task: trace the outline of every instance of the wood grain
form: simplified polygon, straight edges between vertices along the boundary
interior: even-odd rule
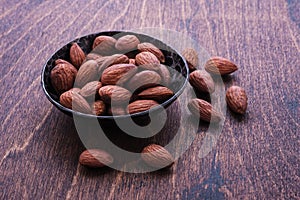
[[[0,116],[1,127],[0,136],[0,199],[300,199],[300,161],[299,154],[300,138],[299,134],[300,122],[299,108],[300,24],[300,2],[296,0],[237,0],[161,1],[157,0],[151,1],[111,1],[74,1],[0,0],[0,28],[0,72],[1,103]],[[80,36],[104,30],[138,29],[142,27],[159,27],[186,33],[211,54],[225,57],[234,61],[239,67],[239,71],[225,80],[226,86],[237,85],[244,87],[248,94],[249,102],[248,111],[244,117],[236,116],[228,110],[222,133],[218,139],[217,144],[209,154],[202,159],[198,155],[205,132],[205,126],[201,125],[194,141],[189,149],[179,158],[171,169],[142,174],[126,173],[110,169],[98,170],[90,170],[78,165],[78,158],[84,148],[78,136],[72,119],[62,113],[52,106],[43,93],[40,84],[40,75],[42,67],[48,57],[68,41]]]

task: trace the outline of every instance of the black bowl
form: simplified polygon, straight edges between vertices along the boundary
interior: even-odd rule
[[[157,112],[162,108],[166,108],[174,102],[182,93],[188,81],[189,70],[186,62],[180,54],[176,50],[159,40],[148,35],[137,33],[125,31],[104,31],[106,32],[101,32],[84,36],[76,39],[72,41],[65,45],[54,53],[47,61],[43,68],[41,76],[41,82],[43,90],[46,96],[53,105],[66,114],[73,117],[73,114],[78,115],[85,118],[95,117],[99,120],[113,120],[117,118],[121,119],[130,117],[134,119],[146,116],[151,112]],[[117,39],[123,36],[129,34],[134,35],[138,37],[141,42],[149,42],[153,44],[159,48],[163,53],[167,61],[163,64],[175,70],[170,70],[171,72],[171,82],[170,87],[174,92],[174,96],[162,103],[161,102],[161,107],[154,107],[147,111],[131,114],[115,116],[98,116],[77,112],[63,106],[59,103],[59,94],[56,93],[51,83],[50,76],[50,72],[55,66],[55,60],[60,59],[69,60],[69,51],[72,43],[76,42],[83,50],[87,54],[92,51],[93,42],[95,38],[101,35],[111,36]],[[171,71],[175,72],[176,69],[176,74]]]

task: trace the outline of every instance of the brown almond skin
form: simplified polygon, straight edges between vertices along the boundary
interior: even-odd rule
[[[196,70],[199,63],[199,61],[198,54],[196,50],[192,48],[187,48],[183,50],[182,55],[186,60],[190,71],[192,72],[192,71]]]
[[[225,58],[219,57],[212,57],[206,62],[205,67],[204,67],[206,71],[213,75],[227,75],[232,73],[239,69],[238,68],[234,63],[229,60]]]
[[[98,92],[98,91],[102,85],[102,83],[98,81],[93,81],[88,83],[80,90],[79,94],[83,96],[85,98],[95,98],[95,96]]]
[[[165,57],[161,50],[159,49],[154,45],[150,43],[145,42],[143,43],[138,44],[137,49],[142,52],[149,52],[153,54],[157,57],[160,62],[164,63],[165,61]]]
[[[156,71],[160,69],[160,62],[156,56],[150,52],[142,52],[138,54],[137,54],[135,58],[136,66],[137,64],[140,68],[152,70],[156,70]]]
[[[51,83],[55,90],[60,94],[66,91],[67,91],[73,87],[74,82],[77,75],[77,69],[71,64],[66,61],[59,59],[60,60],[56,62],[59,63],[52,69],[50,75]]]
[[[86,58],[84,62],[88,61],[89,60],[96,60],[102,58],[100,57],[104,57],[100,55],[95,53],[90,53],[86,55]]]
[[[93,48],[92,52],[95,53],[105,56],[111,55],[117,52],[116,48],[115,50],[115,45],[117,40],[115,38],[108,36],[99,36],[97,37],[96,37],[93,44]]]
[[[104,102],[109,104],[114,103],[112,104],[118,105],[128,103],[132,95],[131,92],[126,89],[119,86],[113,85],[108,85],[100,88],[98,92],[101,98]]]
[[[248,99],[246,93],[244,89],[238,86],[231,86],[231,87],[227,89],[226,96],[226,100],[227,104],[232,111],[239,114],[243,114],[246,112],[248,103]]]
[[[166,87],[162,86],[158,86],[150,88],[144,90],[137,95],[139,99],[151,99],[156,101],[161,102],[165,101],[170,98],[174,95],[173,91]]]
[[[197,91],[202,92],[209,93],[213,93],[215,90],[215,86],[214,82],[212,78],[208,73],[203,70],[196,70],[191,73],[190,72],[190,77],[189,81],[191,84]]]
[[[73,43],[70,49],[70,59],[73,65],[78,69],[79,69],[86,57],[85,54],[81,48],[77,43]]]
[[[67,91],[60,95],[60,102],[63,106],[68,108],[82,113],[91,114],[91,110],[89,105],[87,101],[79,94],[73,91]]]
[[[84,63],[83,64],[78,71],[75,82],[75,85],[81,88],[88,83],[92,81],[94,81],[99,80],[98,69],[98,65],[96,61],[94,60],[89,60]]]
[[[167,66],[162,64],[161,63],[160,68],[158,71],[162,79],[162,84],[165,86],[169,86],[171,82],[171,77],[170,72]]]
[[[118,85],[122,85],[128,80],[136,73],[138,69],[135,65],[131,64],[115,64],[117,65],[113,65],[104,70],[101,77],[101,81],[103,85],[113,85],[117,84]]]
[[[127,84],[127,88],[132,92],[147,88],[158,85],[161,83],[161,78],[159,74],[153,71],[147,70],[145,70],[138,73],[137,73],[131,78]]]
[[[91,149],[87,150],[84,150],[86,151],[82,152],[79,158],[79,163],[84,166],[92,168],[100,168],[106,166],[108,166],[113,163],[113,158],[110,154],[103,150],[97,149]]]
[[[126,35],[118,39],[115,45],[115,48],[120,51],[123,52],[129,52],[129,51],[137,49],[137,46],[140,42],[138,38],[134,35]]]
[[[144,162],[150,166],[157,168],[164,168],[172,166],[172,165],[174,162],[175,161],[172,155],[163,147],[159,145],[155,144],[150,144],[143,149],[142,152],[141,156]]]
[[[221,121],[223,118],[222,114],[212,108],[212,106],[210,103],[200,99],[194,98],[196,99],[191,99],[188,104],[188,107],[191,113],[198,117],[200,116],[200,119],[207,122],[217,123]]]
[[[135,59],[129,59],[129,64],[133,64],[136,65]]]
[[[118,64],[127,64],[129,63],[129,59],[126,55],[120,54],[115,54],[113,55],[104,57],[96,60],[98,64],[99,68],[98,69],[98,73],[101,75],[105,69],[106,69],[111,66]]]
[[[114,116],[125,115],[127,114],[125,108],[124,108],[120,106],[114,106],[113,108],[111,107],[108,108],[107,113],[109,115]]]
[[[131,103],[127,106],[127,112],[130,114],[132,114],[148,110],[151,108],[156,106],[159,105],[158,102],[157,102],[153,100],[137,100]]]
[[[104,102],[100,100],[96,100],[98,101],[93,102],[91,106],[92,113],[95,115],[100,116],[100,115],[104,115],[106,111],[106,106]]]

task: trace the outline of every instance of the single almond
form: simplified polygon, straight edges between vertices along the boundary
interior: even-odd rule
[[[73,110],[76,111],[83,113],[90,114],[91,112],[90,106],[89,105],[87,101],[79,94],[71,90],[72,91],[67,91],[60,95],[60,102],[63,106]]]
[[[92,81],[94,81],[99,80],[98,69],[98,65],[96,61],[94,60],[89,60],[84,63],[83,64],[78,71],[75,82],[75,85],[81,88],[88,83]]]
[[[73,65],[74,65],[78,70],[79,68],[85,59],[85,54],[81,48],[77,43],[73,43],[70,49],[70,59]]]
[[[210,73],[214,75],[227,75],[232,73],[238,69],[238,68],[234,63],[227,59],[220,57],[213,57],[208,60],[205,65],[205,70]]]
[[[135,74],[128,82],[127,84],[127,88],[132,92],[136,91],[150,87],[158,85],[161,83],[161,78],[159,74],[153,71],[147,70],[145,70]]]
[[[111,55],[117,52],[115,48],[116,40],[115,38],[108,36],[100,36],[96,37],[93,44],[93,48],[92,52],[95,53],[106,56],[109,55]]]
[[[97,81],[93,81],[88,83],[80,90],[79,94],[81,95],[85,98],[91,98],[95,99],[95,95],[98,94],[98,91],[102,85],[101,82]]]
[[[236,86],[231,86],[231,87],[227,89],[226,96],[226,101],[230,109],[235,112],[239,114],[243,114],[246,112],[248,103],[248,99],[245,91],[243,88]]]
[[[169,86],[171,82],[171,77],[170,72],[167,66],[162,64],[161,63],[160,68],[158,71],[162,79],[162,84],[165,86]]]
[[[162,102],[170,98],[174,95],[173,91],[166,87],[161,86],[157,86],[155,87],[149,88],[144,90],[137,95],[139,99],[151,99],[160,102]]]
[[[156,106],[159,105],[156,101],[152,100],[137,100],[131,103],[127,106],[127,112],[130,114],[132,114],[144,111],[151,109],[151,108]]]
[[[107,166],[108,166],[113,163],[113,158],[110,154],[103,150],[97,149],[88,149],[81,153],[80,157],[79,158],[79,163],[87,167],[96,168]]]
[[[129,52],[129,51],[137,49],[137,45],[140,43],[139,39],[134,35],[127,35],[120,37],[117,41],[115,45],[115,48],[118,50],[122,52]]]
[[[200,92],[213,93],[215,90],[215,86],[214,82],[212,78],[208,73],[203,70],[195,70],[190,74],[190,78],[189,81],[194,88],[198,91]]]
[[[160,68],[160,62],[156,56],[150,52],[142,52],[138,54],[137,54],[135,58],[136,63],[140,68],[152,70],[159,70]]]
[[[170,167],[174,162],[175,161],[172,155],[163,147],[159,145],[155,144],[150,144],[143,149],[142,152],[141,156],[144,162],[150,166],[154,167],[155,168],[163,168]]]
[[[199,63],[199,61],[198,54],[196,50],[192,48],[187,48],[183,50],[182,55],[185,59],[187,62],[188,66],[190,70],[191,71],[192,71],[196,70]]]
[[[137,68],[135,65],[131,64],[115,64],[117,65],[113,65],[104,70],[102,74],[101,79],[102,84],[107,85],[113,85],[117,84],[118,85],[122,85],[128,80],[137,72]]]
[[[101,98],[105,103],[118,105],[123,104],[129,102],[131,95],[132,95],[131,92],[126,89],[119,86],[113,85],[108,85],[100,88],[99,91],[98,91]]]
[[[67,91],[72,88],[77,74],[77,70],[73,65],[66,61],[60,59],[55,62],[58,63],[51,71],[50,75],[51,83],[54,88],[59,94],[64,92]]]
[[[198,117],[200,117],[201,120],[208,122],[216,123],[220,122],[223,118],[223,115],[219,112],[212,108],[212,105],[204,100],[199,99],[195,98],[195,99],[190,100],[188,104],[188,107],[191,113]]]
[[[102,74],[104,70],[113,65],[120,64],[127,64],[129,63],[129,59],[126,55],[120,54],[114,54],[114,55],[102,57],[102,58],[96,60],[97,64],[98,62],[99,69],[98,67],[98,72],[100,75]]]
[[[92,112],[94,114],[98,116],[105,114],[106,110],[106,106],[104,102],[100,100],[96,100],[98,101],[93,102],[91,106]]]
[[[137,45],[137,49],[142,52],[149,52],[153,54],[158,58],[160,62],[164,63],[165,61],[165,57],[161,50],[151,43],[143,42],[145,43],[141,43]]]

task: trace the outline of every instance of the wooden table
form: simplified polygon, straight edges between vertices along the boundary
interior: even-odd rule
[[[1,66],[0,83],[1,92],[0,173],[0,199],[300,199],[300,163],[299,152],[300,138],[299,133],[300,121],[299,108],[300,26],[300,2],[296,0],[237,0],[156,1],[82,1],[64,0],[60,1],[14,0],[1,0],[0,7],[1,32],[0,51]],[[203,158],[197,157],[200,147],[201,137],[197,138],[186,152],[176,161],[171,170],[140,174],[126,173],[111,169],[88,170],[78,164],[78,158],[84,148],[77,134],[72,119],[53,107],[42,92],[40,76],[42,67],[48,57],[68,41],[80,36],[105,30],[135,29],[142,27],[159,27],[187,33],[212,55],[219,55],[233,60],[239,67],[239,69],[225,85],[239,85],[245,88],[248,94],[249,102],[248,111],[244,117],[236,117],[227,111],[225,123],[217,144],[209,154]]]

